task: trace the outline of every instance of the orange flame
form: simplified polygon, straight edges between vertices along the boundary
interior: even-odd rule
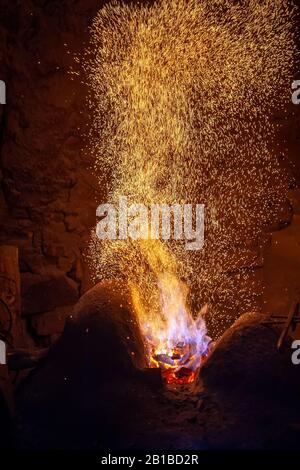
[[[187,285],[180,281],[176,275],[170,252],[157,240],[153,246],[153,241],[145,240],[141,245],[141,249],[156,280],[153,284],[153,290],[151,299],[145,298],[142,286],[131,284],[132,301],[145,339],[149,367],[160,367],[164,378],[167,383],[189,383],[194,381],[202,359],[206,355],[210,339],[206,333],[206,328],[203,316],[207,309],[206,305],[199,313],[195,320],[188,306],[187,299],[189,291]]]

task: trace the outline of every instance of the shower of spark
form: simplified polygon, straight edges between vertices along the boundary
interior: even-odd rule
[[[91,245],[91,259],[97,279],[125,276],[132,287],[134,301],[143,328],[150,337],[155,333],[160,343],[174,339],[173,331],[176,321],[184,335],[187,329],[194,335],[196,321],[192,320],[190,309],[199,311],[205,304],[209,304],[210,330],[215,337],[224,330],[228,313],[224,306],[237,310],[234,300],[237,289],[245,311],[254,307],[256,288],[252,283],[251,271],[242,268],[252,249],[257,250],[263,241],[263,227],[286,196],[287,180],[277,162],[278,150],[275,145],[276,126],[271,119],[272,110],[281,110],[289,100],[290,80],[294,54],[293,11],[287,0],[158,0],[154,2],[128,4],[114,2],[103,7],[95,18],[91,31],[91,42],[83,60],[89,77],[94,125],[90,135],[90,145],[101,187],[107,187],[107,201],[117,202],[119,197],[125,195],[134,203],[205,203],[205,247],[202,251],[186,252],[183,243],[176,241],[131,240],[99,241],[94,235]],[[208,347],[202,322],[199,327],[203,341],[202,350]],[[179,311],[184,310],[184,317],[175,308],[173,294],[177,296]],[[188,296],[184,284],[191,288]]]

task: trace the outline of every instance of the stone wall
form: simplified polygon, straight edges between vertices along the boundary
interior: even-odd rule
[[[89,169],[90,162],[85,150],[84,133],[88,117],[85,104],[86,90],[83,84],[70,73],[75,54],[83,50],[89,24],[102,2],[94,0],[84,1],[27,1],[17,2],[1,1],[0,13],[1,55],[1,78],[7,82],[7,105],[0,108],[1,130],[1,149],[0,242],[19,246],[22,293],[22,313],[36,340],[59,333],[63,326],[63,319],[81,294],[89,285],[88,269],[84,259],[84,251],[87,246],[90,229],[95,223],[95,209],[102,193]]]

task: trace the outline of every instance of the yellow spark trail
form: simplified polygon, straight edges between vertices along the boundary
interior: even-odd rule
[[[191,287],[190,303],[198,310],[205,304],[210,304],[210,329],[215,337],[222,331],[228,313],[217,305],[234,304],[236,284],[247,280],[251,284],[251,274],[235,267],[232,254],[245,245],[252,246],[260,241],[264,225],[276,208],[286,197],[287,179],[279,167],[275,142],[277,129],[271,117],[273,110],[282,110],[290,98],[291,71],[295,54],[293,12],[287,0],[248,0],[241,2],[230,0],[158,0],[148,5],[113,2],[100,10],[91,29],[91,42],[85,56],[85,64],[93,96],[91,100],[94,122],[90,147],[95,160],[95,170],[102,186],[108,185],[108,201],[117,203],[119,195],[126,195],[133,203],[205,203],[205,248],[198,252],[186,252],[183,243],[172,241],[98,241],[94,236],[91,245],[91,258],[96,278],[125,276],[134,288],[142,322],[152,322],[157,330],[163,329],[166,321],[162,314],[158,279],[166,274],[179,283],[184,282]],[[245,309],[252,309],[254,300],[248,289],[239,291]]]

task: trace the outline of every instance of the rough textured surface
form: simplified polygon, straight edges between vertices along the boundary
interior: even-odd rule
[[[19,390],[17,403],[21,419],[21,436],[22,446],[33,448],[58,447],[92,447],[96,445],[93,439],[99,438],[102,446],[102,440],[111,439],[110,434],[116,436],[117,443],[119,434],[125,435],[132,419],[136,419],[139,407],[139,396],[144,394],[138,388],[143,374],[140,368],[146,365],[142,339],[135,318],[130,309],[125,285],[108,282],[96,286],[82,297],[68,321],[64,332],[45,360],[27,379]]]
[[[264,310],[266,313],[281,314],[288,312],[291,304],[295,300],[300,300],[299,269],[300,271],[300,192],[299,188],[290,191],[290,196],[294,210],[294,214],[293,219],[289,227],[273,234],[271,242],[266,252],[264,268],[263,269],[266,288],[264,294]],[[300,325],[298,325],[294,332],[291,332],[295,339],[300,339]]]
[[[141,368],[146,367],[144,346],[138,323],[134,314],[127,285],[121,281],[115,281],[107,280],[95,286],[83,296],[73,310],[72,316],[67,325],[66,332],[72,328],[78,326],[84,330],[86,322],[90,321],[95,322],[95,329],[87,327],[85,333],[94,335],[95,342],[98,338],[98,347],[101,352],[99,356],[100,361],[105,357],[102,366],[114,373],[118,373],[117,363],[120,362],[120,374],[123,369],[130,370],[132,361],[137,367]],[[116,360],[116,370],[111,370],[111,363]]]
[[[19,246],[20,253],[20,267],[23,274],[23,314],[40,314],[76,301],[78,297],[90,284],[90,277],[83,256],[88,240],[90,229],[95,223],[95,208],[103,193],[89,169],[89,156],[82,150],[85,146],[83,135],[89,120],[85,104],[86,90],[80,79],[74,79],[70,72],[74,61],[74,54],[83,50],[89,24],[99,7],[104,3],[100,0],[39,2],[27,0],[20,2],[2,1],[0,7],[0,78],[5,80],[7,85],[7,104],[0,107],[0,242]],[[52,284],[58,284],[59,293],[52,307],[53,295],[49,288],[49,267],[58,269]],[[27,290],[30,276],[31,289]]]
[[[147,373],[134,365],[128,352],[133,348],[137,352],[136,356],[142,366],[138,333],[128,349],[122,340],[125,330],[137,333],[136,328],[126,322],[130,309],[119,306],[119,302],[107,304],[104,297],[111,286],[94,288],[77,306],[74,317],[44,363],[24,383],[18,394],[18,424],[19,446],[31,449],[67,448],[114,449],[180,450],[247,449],[297,449],[300,436],[300,411],[298,398],[300,389],[300,380],[298,371],[291,363],[288,349],[280,355],[276,350],[277,333],[261,324],[261,315],[245,315],[222,337],[202,369],[197,383],[184,386],[167,386],[162,388],[147,379]],[[108,309],[113,316],[107,318]],[[116,301],[119,295],[112,295]]]
[[[46,312],[40,315],[36,315],[32,317],[31,321],[31,325],[36,335],[40,336],[38,337],[45,336],[46,337],[60,334],[64,330],[66,319],[72,314],[73,308],[72,306],[61,306],[63,307],[58,307],[53,310],[49,312]]]
[[[300,379],[298,368],[292,364],[290,342],[287,342],[283,351],[279,353],[276,348],[279,332],[270,327],[263,324],[263,320],[260,314],[245,314],[223,335],[201,370],[199,382],[209,397],[215,401],[218,407],[222,412],[225,424],[223,435],[218,436],[213,445],[217,448],[254,448],[258,449],[271,448],[298,448],[300,436],[300,409],[299,405]]]
[[[75,303],[78,298],[78,287],[76,283],[65,275],[60,271],[55,269],[50,272],[43,275],[38,274],[26,273],[22,274],[22,287],[23,309],[23,315],[30,315],[50,311],[60,306],[71,305]]]

